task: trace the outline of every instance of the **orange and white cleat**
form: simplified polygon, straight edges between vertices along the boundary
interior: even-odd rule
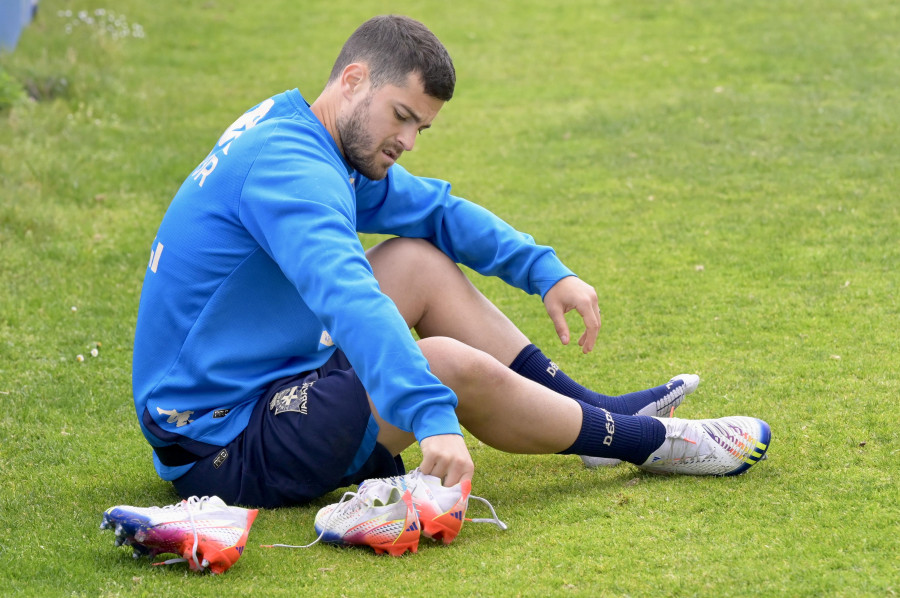
[[[315,517],[315,529],[320,535],[313,544],[319,541],[346,546],[370,546],[379,554],[387,553],[393,556],[400,556],[407,551],[417,552],[420,535],[420,525],[410,491],[402,491],[391,485],[366,481],[361,485],[357,493],[347,492],[340,502],[322,508]]]
[[[242,555],[249,532],[259,510],[229,506],[216,496],[199,498],[195,496],[176,504],[163,507],[138,507],[122,505],[109,508],[105,511],[100,527],[104,529],[115,529],[116,546],[127,545],[133,547],[135,559],[145,555],[153,558],[160,554],[175,554],[181,557],[154,564],[169,564],[186,561],[191,569],[200,572],[208,570],[215,574],[225,573]]]
[[[481,523],[492,523],[502,530],[506,530],[507,526],[497,517],[493,507],[487,500],[471,494],[471,480],[465,480],[451,487],[444,487],[439,478],[426,474],[417,469],[405,475],[367,480],[362,485],[379,484],[386,484],[404,491],[409,490],[422,528],[422,533],[428,538],[440,541],[449,545],[459,534],[465,521],[471,521]],[[470,498],[484,503],[490,510],[493,517],[485,519],[467,519],[466,515]]]
[[[395,483],[406,484],[412,489],[412,498],[418,513],[423,532],[426,537],[449,544],[458,536],[465,521],[471,521],[479,523],[492,523],[502,530],[506,530],[508,526],[497,517],[492,505],[485,499],[471,494],[471,480],[465,480],[451,487],[442,486],[440,478],[422,473],[417,469],[409,474],[390,479]],[[469,499],[479,500],[491,510],[492,518],[466,519]]]

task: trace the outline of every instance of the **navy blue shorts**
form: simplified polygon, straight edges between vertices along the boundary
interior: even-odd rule
[[[374,440],[378,429],[373,419],[365,390],[343,353],[337,350],[334,356],[318,370],[279,380],[272,384],[256,405],[246,430],[221,450],[196,462],[188,472],[172,483],[182,497],[217,495],[229,504],[270,508],[307,503],[339,488],[359,483],[367,478],[400,475],[405,473],[403,462]]]

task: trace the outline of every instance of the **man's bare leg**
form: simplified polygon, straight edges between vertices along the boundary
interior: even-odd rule
[[[478,439],[497,449],[512,453],[549,454],[560,452],[571,446],[579,434],[582,422],[582,410],[578,403],[516,374],[489,354],[447,337],[432,337],[418,342],[434,374],[457,394],[458,402],[456,412],[461,424]],[[372,407],[380,427],[378,441],[394,454],[398,454],[415,442],[414,436],[395,427],[382,419]]]
[[[528,338],[490,301],[474,287],[458,266],[427,241],[413,239],[395,238],[373,247],[366,253],[382,291],[394,301],[410,328],[414,328],[420,337],[444,336],[456,339],[467,345],[485,351],[507,367],[529,342]]]
[[[474,287],[455,263],[426,241],[399,238],[387,241],[369,250],[367,255],[382,291],[393,300],[407,323],[423,339],[420,344],[433,372],[460,397],[457,413],[461,424],[485,442],[502,450],[521,452],[553,452],[552,448],[570,446],[580,427],[578,404],[518,376],[507,367],[530,342],[513,323]],[[423,452],[422,469],[453,484],[461,478],[471,477],[474,466],[461,438],[453,435],[426,438],[421,444]],[[564,413],[575,419],[551,426],[543,420],[543,436],[539,430],[541,422],[524,386],[538,387],[537,396],[558,398],[566,406],[554,416],[565,420]],[[380,426],[378,441],[395,455],[415,442],[413,435],[398,429],[381,419],[373,405],[372,410]],[[522,414],[509,423],[501,412],[514,406]],[[481,387],[475,381],[480,374],[486,376]]]
[[[474,287],[459,267],[427,241],[395,237],[374,247],[366,253],[382,291],[392,299],[409,326],[415,329],[421,339],[419,344],[434,374],[458,395],[457,415],[461,424],[480,440],[497,449],[517,453],[555,453],[569,448],[577,437],[582,423],[582,408],[576,401],[517,374],[507,367],[530,341],[501,311]],[[393,427],[376,415],[380,428],[378,441],[395,455],[415,442],[413,435]]]

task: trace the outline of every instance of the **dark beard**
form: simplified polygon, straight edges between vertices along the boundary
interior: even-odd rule
[[[369,118],[369,110],[372,96],[368,96],[348,118],[342,121],[338,121],[337,126],[343,149],[344,156],[350,166],[370,180],[380,180],[386,176],[386,171],[379,167],[375,161],[380,152],[370,153],[373,143],[371,136],[366,131],[366,125]]]

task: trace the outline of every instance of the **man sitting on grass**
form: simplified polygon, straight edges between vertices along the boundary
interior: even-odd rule
[[[566,268],[550,247],[541,246],[478,205],[451,195],[449,183],[412,175],[396,163],[454,94],[455,70],[446,49],[425,26],[407,17],[383,16],[366,21],[346,42],[320,95],[310,105],[296,89],[278,94],[250,109],[225,131],[209,155],[187,178],[168,209],[154,241],[142,292],[135,340],[133,382],[136,408],[142,431],[153,448],[155,469],[184,496],[216,494],[227,502],[266,507],[305,503],[336,489],[372,478],[405,474],[400,452],[417,441],[423,455],[417,471],[453,487],[472,478],[475,468],[459,426],[490,446],[512,453],[581,454],[587,459],[625,460],[650,471],[729,476],[743,472],[764,455],[771,435],[767,423],[747,416],[695,421],[670,418],[671,412],[698,383],[697,376],[681,375],[661,386],[621,396],[602,395],[573,381],[469,282],[457,263],[541,297],[563,345],[571,342],[565,314],[575,309],[586,327],[578,342],[585,354],[593,349],[601,323],[596,291]],[[357,233],[382,233],[396,236],[365,252]]]

